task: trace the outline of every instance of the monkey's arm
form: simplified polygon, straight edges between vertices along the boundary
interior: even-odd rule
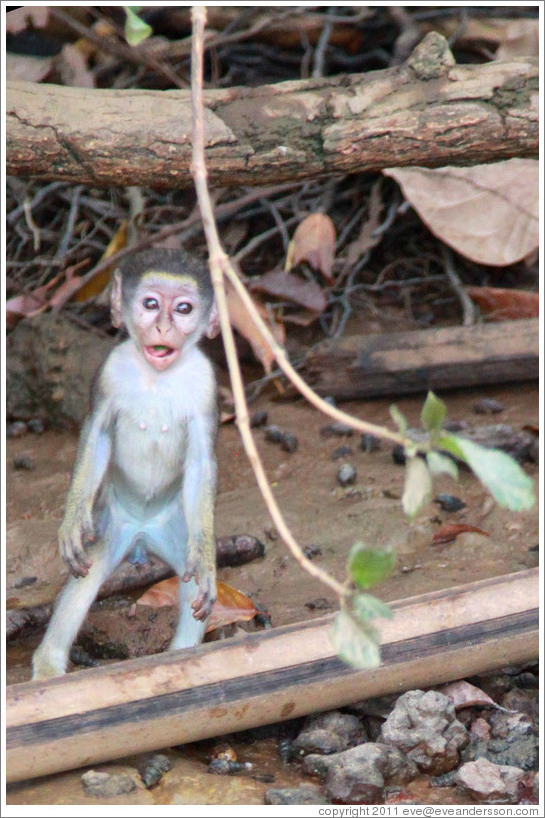
[[[193,606],[193,614],[196,619],[204,620],[209,616],[216,597],[216,569],[214,523],[214,511],[216,488],[216,463],[214,450],[216,419],[216,412],[212,410],[202,416],[192,418],[189,422],[189,443],[186,456],[182,492],[183,507],[188,529],[188,536],[186,569],[181,581],[187,582],[195,576],[199,587],[199,595]]]
[[[88,573],[91,563],[85,551],[84,540],[92,541],[95,535],[92,515],[94,500],[103,480],[110,460],[111,448],[110,432],[107,423],[109,415],[107,402],[103,397],[87,419],[82,429],[76,461],[67,498],[65,514],[59,530],[59,546],[60,554],[74,576],[84,576]]]

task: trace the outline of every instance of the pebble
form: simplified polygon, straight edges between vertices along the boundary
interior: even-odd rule
[[[342,487],[346,487],[352,485],[356,482],[357,473],[355,468],[350,464],[343,464],[337,473],[337,481]]]
[[[352,427],[342,422],[334,421],[321,428],[320,432],[322,436],[328,437],[332,436],[336,436],[340,437],[345,436],[351,436],[355,433]]]
[[[310,544],[312,545],[305,546],[303,550],[304,554],[307,558],[307,559],[311,560],[317,557],[322,556],[322,550],[318,545]]]
[[[292,453],[297,450],[298,444],[298,439],[293,435],[289,433],[284,433],[280,441],[280,445],[282,449],[287,452]]]
[[[489,398],[483,398],[473,403],[473,411],[478,414],[497,414],[503,412],[505,408],[501,402],[497,400]]]
[[[480,757],[476,760],[463,764],[456,773],[455,780],[459,787],[469,793],[477,800],[489,804],[498,804],[517,803],[519,798],[519,783],[524,775],[523,770],[518,767],[494,764],[484,757]]]
[[[29,420],[27,424],[29,430],[36,434],[43,434],[44,430],[44,423],[41,418],[34,418]]]
[[[352,453],[352,449],[347,445],[341,445],[334,450],[331,455],[331,458],[333,461],[350,456]]]
[[[155,785],[161,780],[165,773],[171,769],[171,761],[163,754],[156,754],[141,761],[138,767],[144,785],[149,788]]]
[[[27,433],[28,427],[26,423],[22,421],[15,421],[15,422],[8,424],[6,428],[6,437],[11,438],[15,437],[16,438],[21,437]]]
[[[283,434],[279,426],[273,424],[266,427],[265,430],[265,439],[270,442],[276,443],[280,443],[282,439]]]
[[[318,754],[327,755],[340,752],[367,740],[367,736],[364,728],[357,716],[336,711],[332,711],[309,717],[292,745],[294,754],[300,756],[311,754]]]
[[[333,606],[331,602],[324,597],[320,597],[304,603],[306,607],[310,610],[330,610]]]
[[[137,786],[135,779],[130,775],[126,773],[109,775],[110,774],[93,770],[89,770],[81,776],[82,785],[87,795],[95,797],[112,798],[120,795],[127,794],[135,790]]]
[[[250,421],[251,428],[260,428],[266,425],[268,419],[268,415],[267,411],[263,410],[258,410],[252,414]]]
[[[28,455],[20,454],[14,456],[13,461],[13,465],[16,470],[32,470],[34,467],[34,463]]]
[[[466,503],[458,497],[445,493],[437,495],[434,499],[434,502],[441,506],[442,510],[448,513],[452,513],[460,510],[466,507]]]
[[[271,788],[266,791],[264,799],[266,805],[316,805],[329,803],[317,788],[306,785],[290,788]]]
[[[381,448],[381,443],[380,439],[373,435],[368,433],[362,434],[359,448],[363,451],[369,453],[376,451]]]

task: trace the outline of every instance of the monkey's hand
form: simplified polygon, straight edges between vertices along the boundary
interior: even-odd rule
[[[192,604],[194,618],[201,621],[205,621],[209,616],[211,612],[217,596],[215,563],[210,561],[202,552],[197,552],[193,559],[191,553],[186,564],[186,568],[185,572],[181,578],[183,582],[188,582],[193,576],[197,583],[199,590],[198,596]]]
[[[67,513],[64,518],[59,529],[59,550],[62,558],[67,565],[70,571],[75,577],[86,576],[92,564],[85,551],[84,541],[91,542],[94,538],[92,517],[90,509],[85,509],[72,514]]]

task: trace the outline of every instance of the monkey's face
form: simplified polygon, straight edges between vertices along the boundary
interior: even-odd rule
[[[163,371],[173,365],[179,358],[184,347],[198,341],[207,325],[209,309],[209,305],[204,303],[196,281],[190,276],[180,276],[165,272],[151,272],[143,275],[132,296],[125,319],[127,327],[133,339],[146,361],[156,370]]]

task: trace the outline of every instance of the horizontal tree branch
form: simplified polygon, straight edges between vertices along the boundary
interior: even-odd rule
[[[538,64],[530,59],[472,65],[456,65],[444,37],[432,31],[402,66],[375,72],[279,83],[252,88],[211,89],[205,93],[206,162],[211,183],[218,186],[262,184],[301,180],[322,174],[357,172],[412,165],[434,167],[450,164],[465,165],[538,155]],[[19,82],[7,82],[7,173],[14,175],[97,185],[136,185],[157,188],[183,188],[191,185],[191,100],[189,91],[101,90]]]

